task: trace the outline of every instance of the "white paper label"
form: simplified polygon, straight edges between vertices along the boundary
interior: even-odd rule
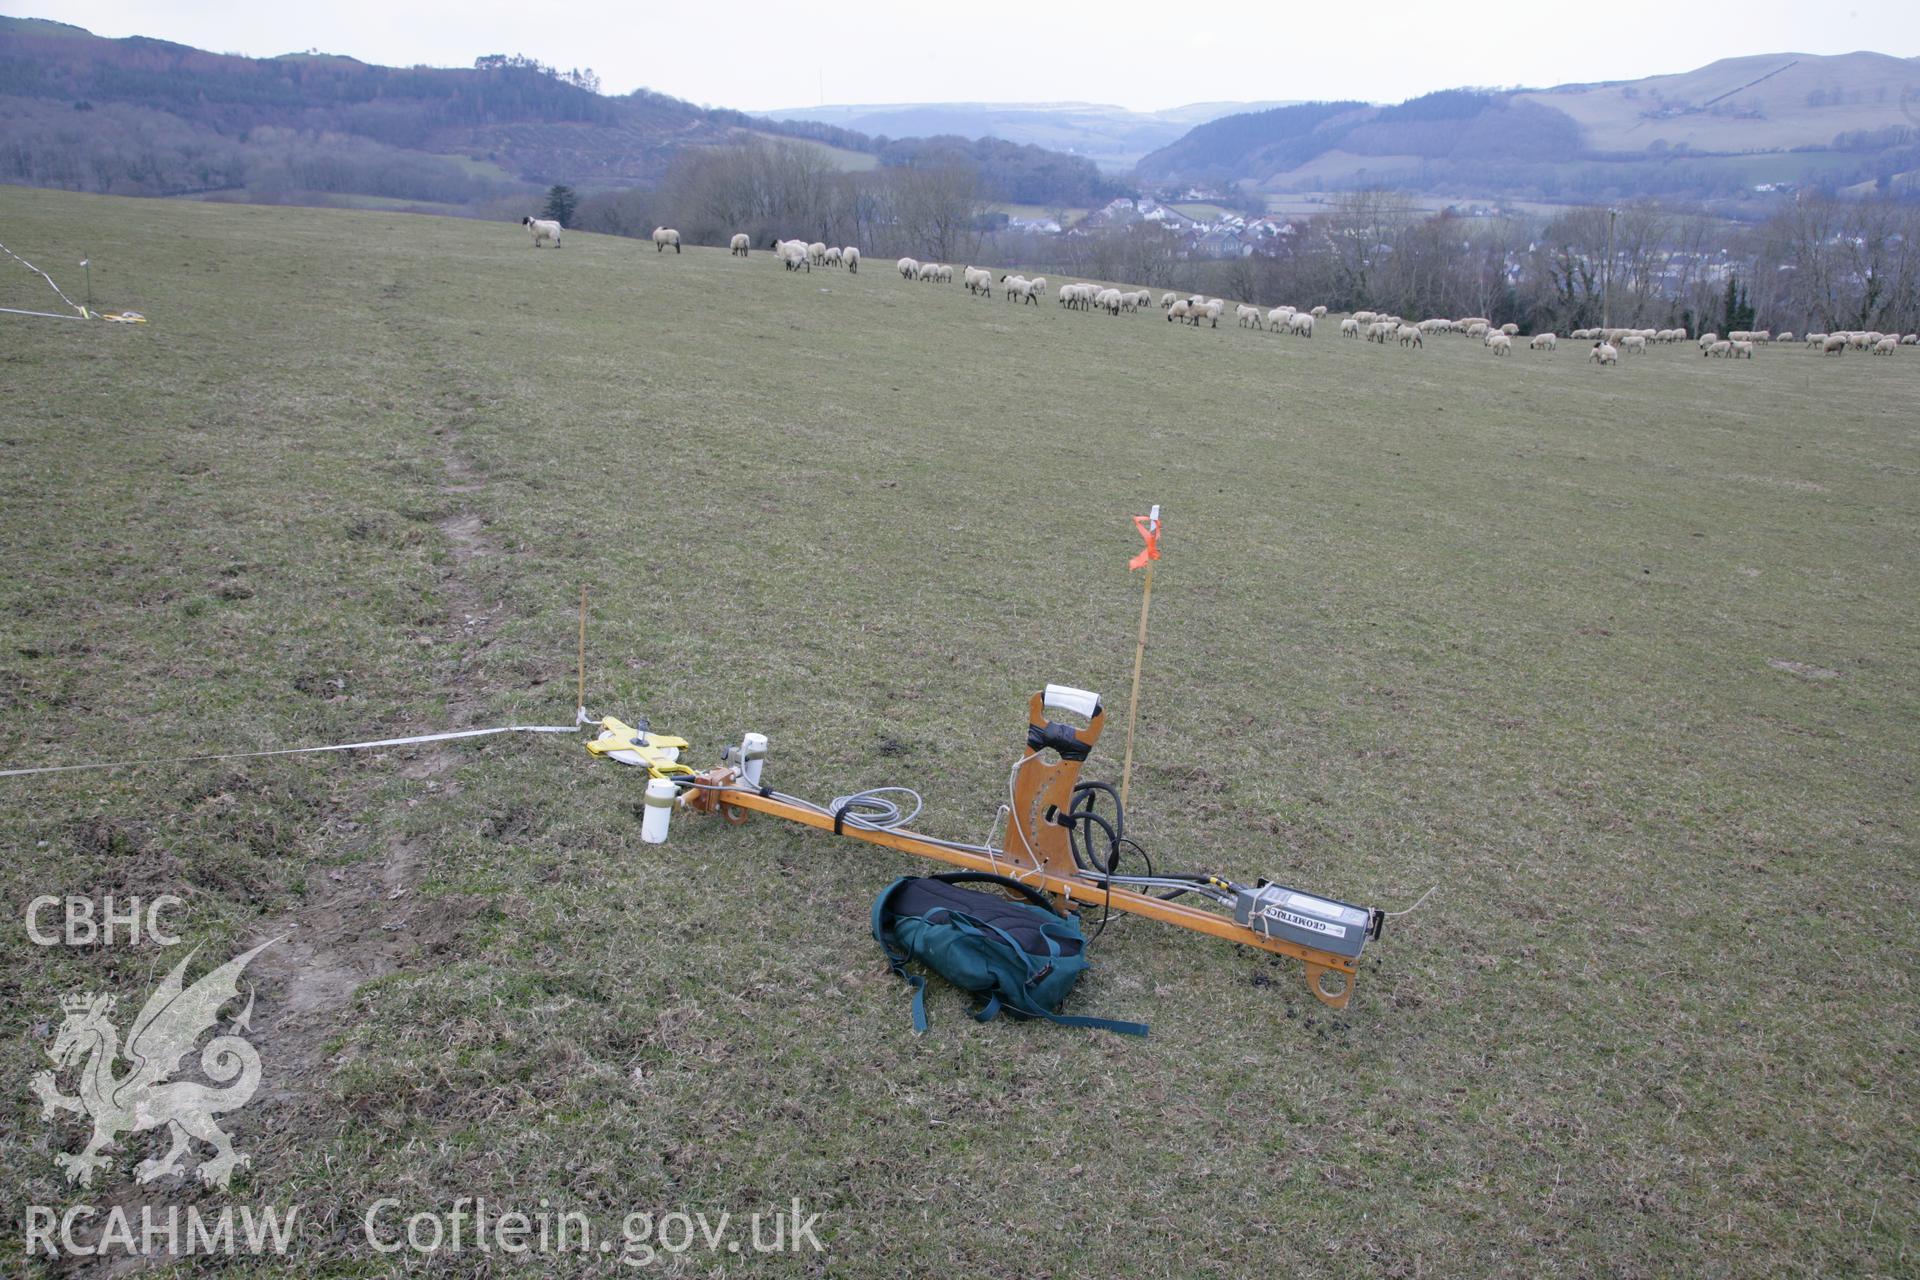
[[[1344,938],[1347,931],[1345,927],[1329,922],[1300,915],[1277,906],[1269,906],[1263,910],[1262,914],[1269,919],[1280,921],[1296,928],[1329,936]]]

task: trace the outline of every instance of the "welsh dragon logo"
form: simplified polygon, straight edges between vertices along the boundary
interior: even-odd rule
[[[91,1117],[94,1127],[91,1139],[82,1152],[55,1154],[70,1182],[90,1186],[94,1171],[112,1163],[102,1152],[121,1134],[166,1126],[172,1142],[164,1155],[140,1162],[135,1173],[141,1184],[181,1171],[192,1138],[214,1149],[215,1155],[197,1165],[201,1183],[228,1188],[234,1168],[250,1163],[213,1118],[247,1105],[263,1077],[258,1052],[238,1032],[251,1030],[252,994],[226,1031],[207,1043],[199,1056],[203,1073],[219,1087],[171,1079],[204,1033],[214,1027],[221,1009],[239,995],[238,980],[248,963],[276,939],[237,956],[186,988],[182,980],[193,953],[184,958],[153,991],[130,1028],[123,1049],[111,1017],[116,997],[76,992],[61,999],[65,1019],[50,1053],[56,1070],[38,1072],[31,1081],[46,1120],[60,1110]],[[60,1093],[55,1075],[80,1064],[78,1096]],[[123,1059],[129,1069],[116,1075],[115,1064]]]

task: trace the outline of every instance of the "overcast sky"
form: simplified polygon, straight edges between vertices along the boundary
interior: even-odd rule
[[[610,94],[646,87],[698,103],[753,111],[825,103],[1093,101],[1148,111],[1197,101],[1352,97],[1391,102],[1440,88],[1628,79],[1690,69],[1722,57],[1771,52],[1837,53],[1865,49],[1907,57],[1920,54],[1920,4],[1913,0],[1743,0],[1692,4],[1486,5],[1438,0],[1207,5],[1176,0],[1082,0],[1070,5],[999,0],[932,6],[854,0],[798,6],[735,0],[696,4],[602,0],[325,0],[321,3],[276,3],[271,0],[0,0],[9,14],[60,19],[108,36],[149,35],[216,51],[265,56],[314,48],[383,64],[465,66],[487,53],[523,53],[560,68],[593,67]]]

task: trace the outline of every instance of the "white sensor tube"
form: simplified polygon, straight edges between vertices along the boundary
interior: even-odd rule
[[[1069,711],[1090,719],[1099,710],[1100,700],[1096,693],[1062,685],[1047,684],[1043,696],[1043,708]]]
[[[645,811],[642,822],[641,837],[644,843],[661,844],[667,841],[671,813],[678,790],[672,781],[660,777],[648,780],[643,801]]]
[[[742,759],[742,777],[748,785],[757,788],[761,785],[761,776],[768,749],[768,738],[762,734],[750,732],[744,735],[741,749]]]

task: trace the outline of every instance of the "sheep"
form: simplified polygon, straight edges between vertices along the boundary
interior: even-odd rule
[[[536,219],[529,215],[522,218],[522,225],[528,227],[531,233],[533,246],[537,249],[544,243],[550,241],[553,247],[557,248],[561,247],[561,235],[562,227],[559,221]]]
[[[1324,305],[1318,305],[1310,309],[1310,314],[1317,320],[1324,317],[1328,312],[1328,308]]]
[[[1504,335],[1510,337],[1518,336],[1519,332],[1519,326],[1515,323],[1506,323],[1501,326],[1499,331]]]
[[[1825,341],[1829,335],[1824,332],[1820,333],[1808,333],[1805,338],[1805,346],[1810,349],[1820,347]]]
[[[1590,340],[1594,336],[1592,330],[1585,328],[1574,329],[1570,334],[1570,340]]]
[[[920,266],[917,260],[910,257],[901,257],[897,263],[897,268],[902,277],[906,279],[913,279],[918,271]]]
[[[963,273],[963,283],[970,294],[982,294],[990,299],[992,276],[990,270],[966,266]]]
[[[828,247],[824,253],[824,266],[839,267],[843,262],[842,250],[837,247]]]
[[[1357,324],[1364,325],[1372,322],[1377,319],[1377,314],[1371,311],[1364,310],[1354,312],[1351,317]]]
[[[952,266],[948,264],[942,264],[939,270],[939,283],[952,283],[954,276],[954,272]]]
[[[1496,332],[1490,334],[1485,343],[1495,356],[1510,356],[1512,347],[1512,340],[1510,336],[1503,333]]]
[[[738,256],[745,257],[749,255],[750,243],[750,237],[745,233],[736,233],[730,239],[730,256]]]
[[[1872,346],[1870,354],[1879,355],[1892,355],[1896,350],[1899,344],[1899,336],[1889,335],[1883,337]]]
[[[1013,301],[1017,298],[1022,302],[1038,305],[1038,293],[1045,283],[1044,276],[1031,281],[1021,276],[1004,274],[999,278],[1004,287],[1004,296],[1007,301]]]
[[[798,241],[776,241],[775,252],[781,259],[787,271],[798,271],[803,269],[810,274],[812,267],[811,256],[805,243]]]
[[[922,282],[933,280],[937,278],[938,264],[928,262],[919,264],[915,270],[913,278]]]
[[[1392,323],[1382,320],[1377,320],[1368,325],[1365,336],[1368,342],[1384,345],[1388,337],[1393,334],[1395,327]]]
[[[1339,330],[1342,338],[1357,338],[1361,336],[1359,321],[1355,318],[1349,317],[1341,320]]]
[[[1489,326],[1487,322],[1478,320],[1467,323],[1464,333],[1469,338],[1485,338],[1489,332]]]
[[[1772,340],[1777,343],[1792,343],[1795,339],[1795,334],[1791,331],[1783,331]]]
[[[675,229],[660,227],[656,227],[651,236],[657,252],[664,252],[664,248],[670,245],[675,248],[677,254],[681,252],[681,240],[680,233]]]
[[[1702,332],[1697,340],[1697,344],[1703,351],[1713,343],[1719,340],[1719,335],[1712,331]]]
[[[1730,356],[1734,344],[1730,339],[1719,339],[1702,349],[1703,357],[1725,358]]]
[[[1185,299],[1176,299],[1166,307],[1168,322],[1189,321],[1192,311],[1191,304]],[[1197,323],[1197,319],[1192,322]]]
[[[1289,332],[1305,338],[1312,338],[1316,318],[1309,312],[1296,312],[1288,321]]]
[[[847,246],[842,251],[842,260],[850,274],[857,273],[860,259],[860,252],[857,247]]]
[[[1744,357],[1750,360],[1753,356],[1755,345],[1753,340],[1732,341],[1728,358],[1739,358]]]
[[[1267,315],[1267,321],[1271,330],[1276,333],[1284,331],[1289,325],[1292,317],[1296,312],[1295,307],[1282,305],[1271,309]]]
[[[1180,298],[1178,295],[1170,291],[1163,294],[1160,303],[1162,310],[1169,310]]]
[[[810,265],[825,265],[825,257],[827,246],[821,242],[811,242],[807,246]]]
[[[1236,308],[1236,320],[1239,327],[1251,327],[1264,330],[1264,315],[1260,308],[1240,303]]]
[[[1590,355],[1590,361],[1606,366],[1617,365],[1618,359],[1618,353],[1617,349],[1603,340],[1595,342]]]
[[[1550,332],[1533,335],[1528,345],[1530,350],[1544,350],[1553,353],[1557,348],[1557,336]]]
[[[1899,340],[1899,345],[1906,346],[1911,346],[1920,345],[1920,334],[1909,333],[1901,336]]]
[[[1846,335],[1839,334],[1827,335],[1823,340],[1821,348],[1823,355],[1843,355],[1849,345],[1849,341]]]
[[[1423,348],[1423,336],[1421,330],[1416,326],[1401,324],[1396,331],[1396,336],[1400,345],[1404,348],[1409,347]]]
[[[1620,339],[1620,347],[1623,352],[1630,354],[1644,354],[1647,348],[1647,340],[1644,335],[1637,333],[1630,333]]]

